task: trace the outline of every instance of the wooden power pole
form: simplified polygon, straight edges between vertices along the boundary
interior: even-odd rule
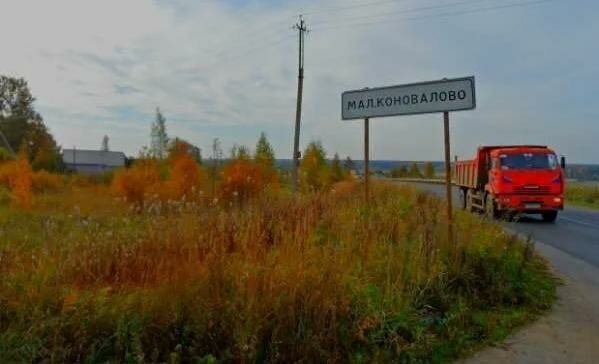
[[[298,186],[298,173],[300,153],[299,148],[300,136],[301,116],[303,92],[304,66],[304,50],[305,34],[308,30],[302,15],[300,15],[298,23],[293,28],[298,31],[299,37],[298,87],[295,126],[293,153],[292,185],[292,190],[294,194],[297,190]]]

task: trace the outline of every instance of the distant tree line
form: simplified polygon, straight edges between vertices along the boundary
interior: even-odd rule
[[[396,178],[419,178],[432,179],[436,178],[436,175],[433,163],[429,162],[424,163],[423,170],[422,172],[415,161],[409,166],[409,168],[405,165],[401,165],[391,170],[390,173],[391,177]]]
[[[569,164],[566,168],[566,174],[568,178],[581,181],[599,181],[599,165],[583,165]]]

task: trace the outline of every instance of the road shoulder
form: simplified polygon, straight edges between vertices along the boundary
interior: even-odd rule
[[[538,252],[550,261],[558,276],[563,280],[564,284],[558,288],[558,299],[551,312],[532,324],[521,329],[500,344],[483,350],[472,357],[462,361],[462,363],[571,363],[599,363],[599,305],[595,304],[599,301],[599,269],[585,262],[546,244],[537,242],[536,247]]]

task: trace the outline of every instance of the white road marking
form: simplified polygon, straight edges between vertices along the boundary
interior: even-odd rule
[[[590,227],[592,228],[599,229],[599,226],[596,224],[594,224],[586,222],[561,216],[558,218],[561,220],[563,220],[577,224]]]

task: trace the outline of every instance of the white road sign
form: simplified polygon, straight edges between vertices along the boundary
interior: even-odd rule
[[[345,120],[404,115],[432,113],[451,111],[470,110],[476,107],[474,76],[470,77],[451,79],[378,88],[347,91],[342,94],[342,119]]]

